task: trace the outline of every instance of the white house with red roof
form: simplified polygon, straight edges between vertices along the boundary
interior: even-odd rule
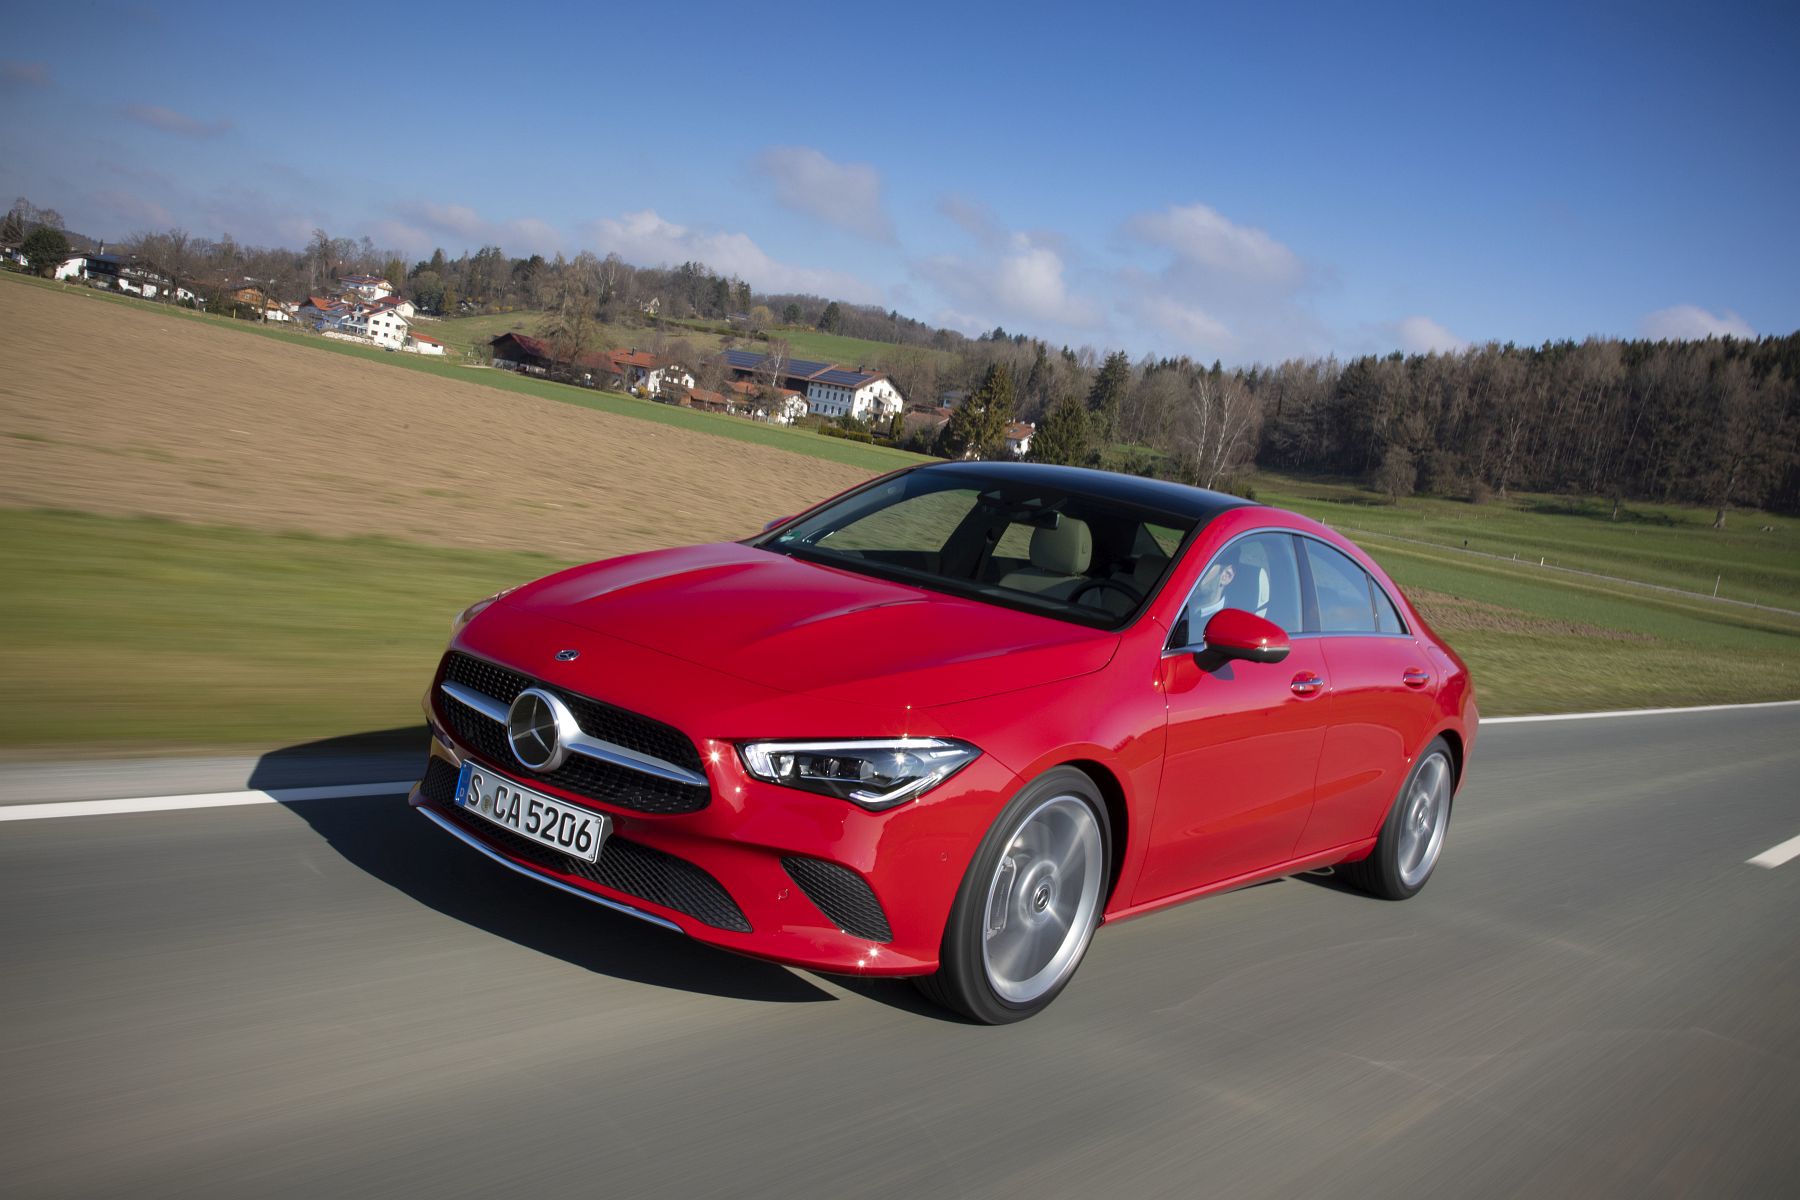
[[[402,348],[405,351],[427,356],[443,356],[446,352],[446,347],[442,342],[425,335],[412,333]]]
[[[1031,441],[1035,433],[1035,422],[1014,422],[1007,425],[1005,433],[1005,443],[1007,451],[1015,458],[1022,458],[1029,454]]]
[[[803,388],[812,413],[828,417],[848,417],[865,421],[890,419],[904,411],[904,396],[885,373],[846,368],[833,363],[789,358],[773,362],[767,354],[728,348],[719,358],[732,374],[739,378],[766,378],[773,374],[785,385],[796,389]]]
[[[354,313],[337,325],[340,332],[362,337],[385,349],[398,350],[404,347],[410,334],[410,322],[400,314],[396,307],[370,307]]]
[[[395,293],[394,285],[387,279],[370,275],[355,275],[346,277],[340,277],[339,284],[345,292],[352,293],[361,300],[372,303]]]
[[[697,385],[694,376],[679,364],[659,356],[633,348],[611,351],[608,355],[618,375],[627,387],[638,389],[648,396],[661,395],[665,389],[671,390],[680,389],[691,390]]]

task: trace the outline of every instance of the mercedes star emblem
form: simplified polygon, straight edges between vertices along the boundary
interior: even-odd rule
[[[545,772],[556,770],[567,757],[570,739],[581,732],[571,711],[554,695],[538,688],[530,688],[521,692],[509,708],[506,726],[507,740],[517,760],[532,771]]]

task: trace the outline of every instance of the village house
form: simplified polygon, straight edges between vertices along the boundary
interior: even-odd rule
[[[114,289],[126,294],[151,298],[172,291],[172,282],[151,264],[137,256],[106,253],[95,253],[68,258],[56,269],[54,276],[57,280],[82,279],[95,286]]]
[[[914,408],[905,412],[902,419],[903,436],[910,441],[916,437],[928,443],[934,442],[953,415],[953,410],[945,405],[937,408]]]
[[[616,372],[629,388],[650,396],[659,396],[666,390],[694,388],[696,381],[690,372],[671,360],[632,348],[625,350],[614,350],[609,355]]]
[[[904,398],[888,376],[882,373],[848,369],[832,363],[791,358],[774,365],[768,355],[742,350],[726,350],[721,359],[736,379],[766,379],[772,374],[779,374],[779,385],[804,393],[811,413],[834,418],[846,417],[861,421],[888,420],[904,411]]]
[[[367,303],[372,303],[394,294],[395,289],[393,284],[385,278],[367,275],[344,276],[338,280],[342,290],[347,293],[352,293],[359,299]]]
[[[804,396],[795,390],[783,388],[771,388],[746,380],[733,380],[725,384],[726,392],[734,398],[739,409],[759,419],[782,425],[791,425],[809,413],[809,406]]]
[[[683,406],[713,412],[731,413],[735,411],[735,407],[725,395],[718,392],[695,388],[687,391],[681,402]]]
[[[266,322],[291,322],[295,317],[289,306],[265,293],[263,289],[253,283],[247,283],[227,290],[224,294],[235,303],[245,306],[258,313],[259,317]],[[178,298],[191,298],[191,294],[185,297],[178,293]]]
[[[402,349],[408,352],[429,356],[444,356],[447,349],[443,343],[433,338],[413,332]]]
[[[410,333],[410,323],[393,308],[357,310],[338,323],[337,329],[341,333],[363,338],[386,349],[397,350],[404,346]]]
[[[1004,437],[1006,450],[1015,458],[1022,458],[1029,454],[1031,442],[1035,432],[1035,422],[1012,422],[1006,428]]]
[[[538,375],[572,376],[581,384],[610,390],[633,391],[652,397],[692,388],[696,382],[691,373],[672,361],[634,349],[582,354],[572,363],[564,363],[545,340],[510,331],[490,340],[493,365],[500,368]]]

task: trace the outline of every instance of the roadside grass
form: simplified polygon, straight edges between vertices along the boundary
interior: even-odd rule
[[[7,614],[9,650],[0,659],[0,711],[7,713],[0,745],[10,752],[21,748],[189,752],[209,747],[274,746],[320,737],[406,726],[423,720],[418,706],[456,610],[484,595],[560,566],[546,556],[427,548],[384,539],[333,539],[70,513],[0,509],[0,552],[10,567],[0,578],[0,610]]]
[[[266,326],[86,288],[50,282],[5,271],[0,277],[70,296],[123,306],[159,319],[196,321],[399,369],[421,372],[652,422],[795,452],[877,473],[932,460],[906,451],[828,437],[805,428],[791,428],[726,414],[703,412],[616,393],[602,392],[500,370],[465,366],[449,356],[439,358],[387,351],[351,344],[288,328]]]
[[[1407,497],[1397,505],[1352,483],[1258,473],[1253,480],[1259,501],[1299,511],[1332,525],[1358,541],[1371,534],[1431,543],[1452,552],[1445,557],[1471,565],[1491,561],[1456,552],[1465,549],[1519,561],[1502,569],[1527,579],[1558,575],[1539,569],[1538,562],[1711,595],[1717,581],[1720,597],[1800,610],[1800,518],[1734,509],[1724,530],[1712,530],[1713,511],[1695,507],[1627,502],[1613,521],[1610,502],[1590,497],[1519,493],[1481,505],[1440,497]]]
[[[473,599],[565,565],[545,555],[453,550],[384,539],[334,539],[40,510],[0,509],[0,553],[11,568],[0,577],[0,610],[7,614],[9,652],[0,657],[0,750],[14,757],[48,753],[187,753],[212,748],[258,748],[413,724],[452,613]],[[1800,697],[1800,622],[1701,602],[1629,595],[1601,586],[1522,578],[1499,564],[1473,564],[1417,547],[1376,546],[1377,555],[1471,664],[1485,715]]]

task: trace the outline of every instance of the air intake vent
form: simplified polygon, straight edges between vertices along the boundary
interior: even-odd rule
[[[843,932],[880,943],[890,942],[893,935],[884,911],[865,879],[852,869],[828,861],[790,855],[782,859],[782,866],[812,902]]]

